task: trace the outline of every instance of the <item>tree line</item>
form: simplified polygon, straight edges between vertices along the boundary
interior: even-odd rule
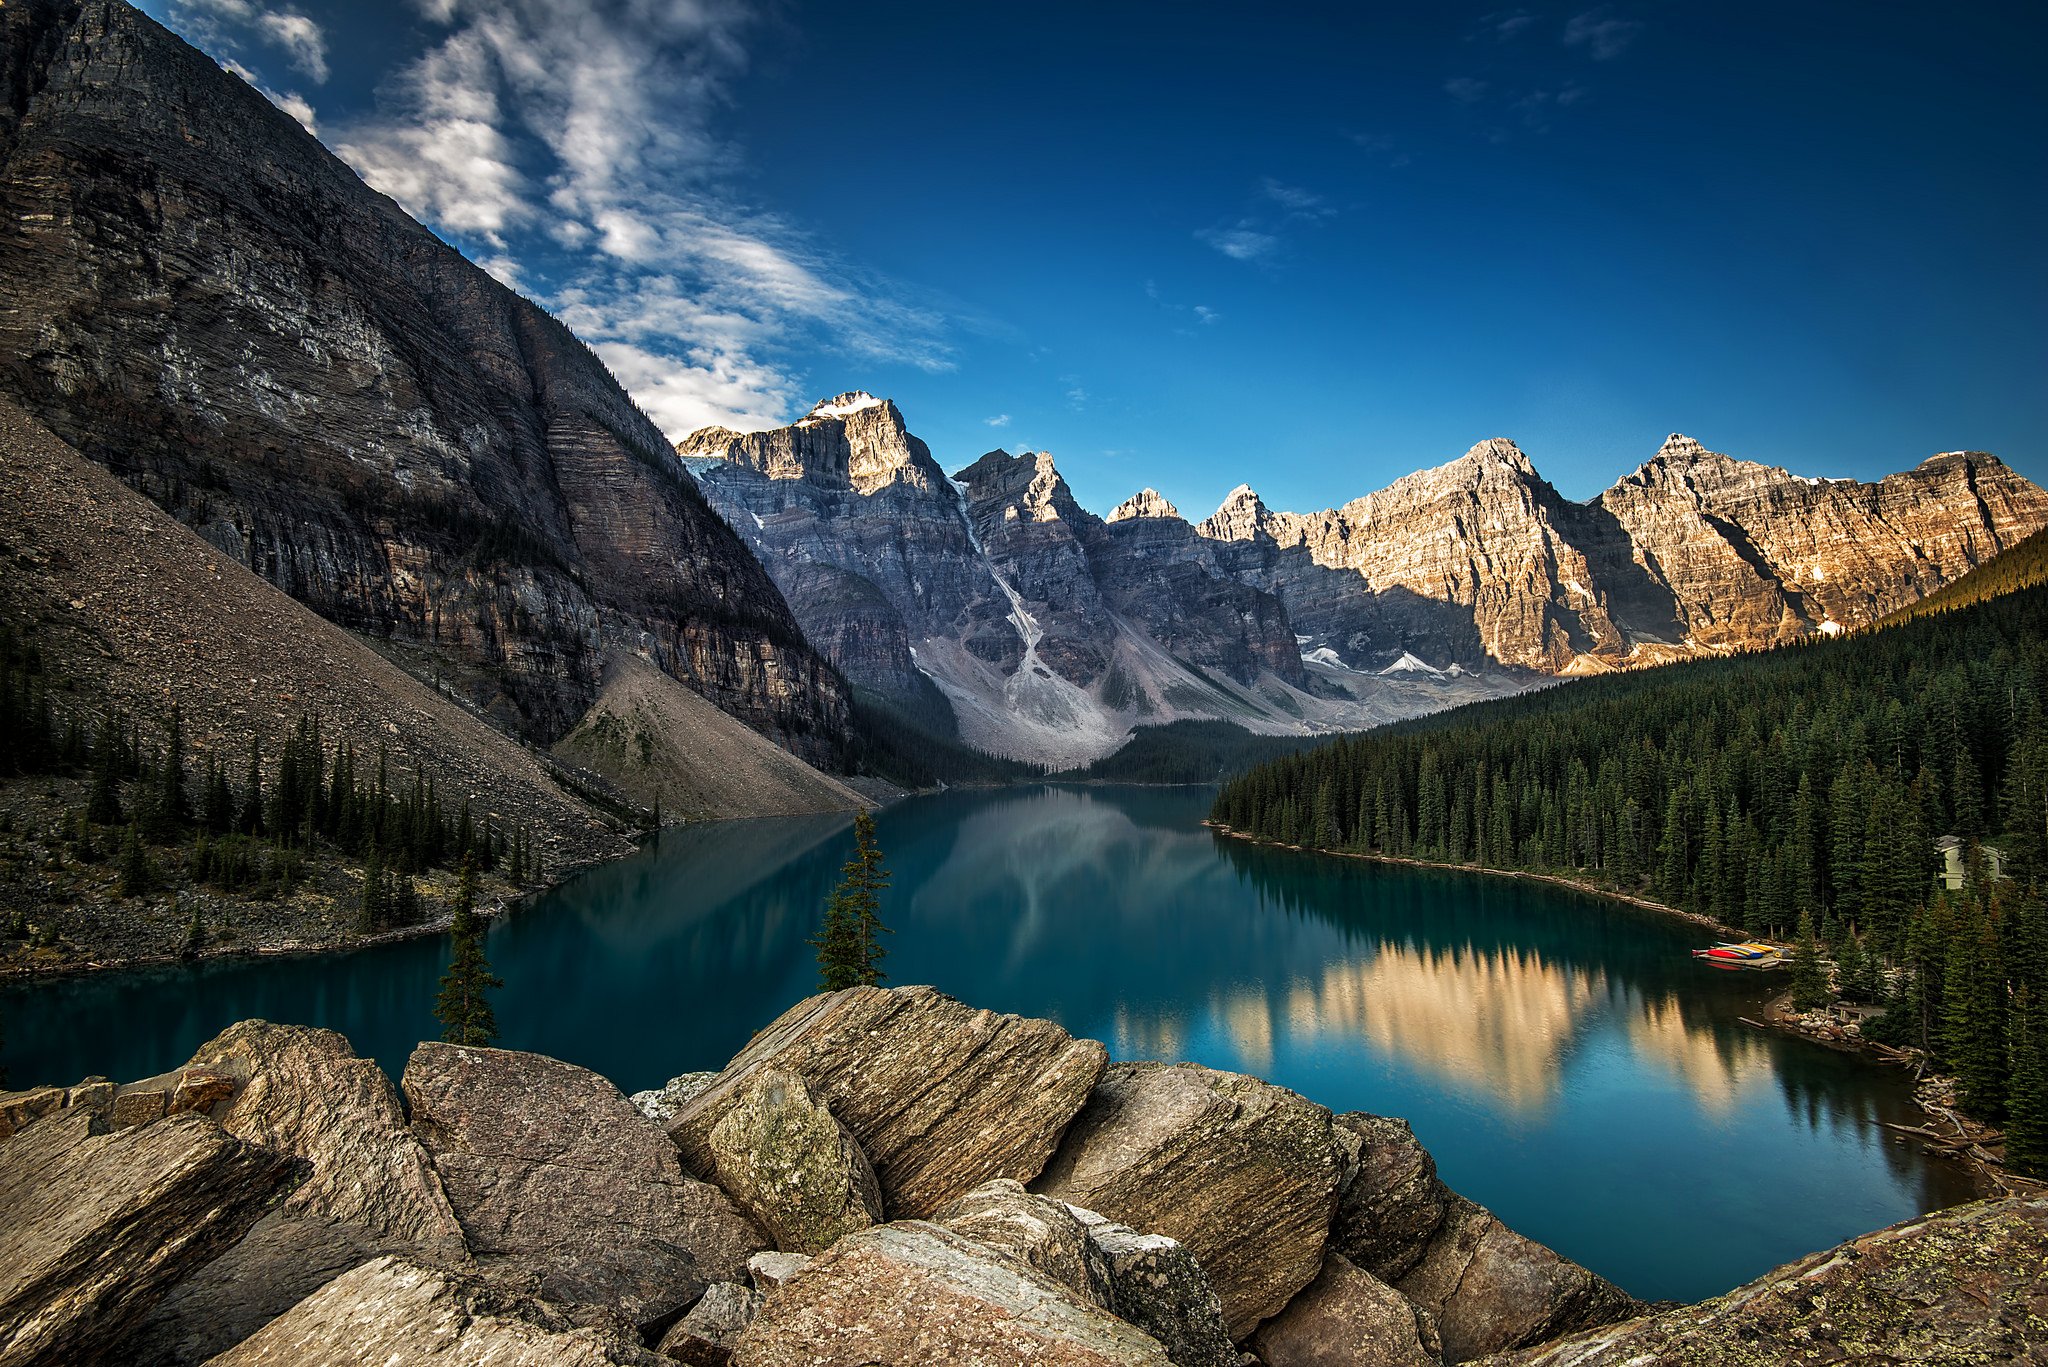
[[[356,928],[369,933],[423,919],[415,876],[436,868],[499,870],[514,884],[536,883],[544,874],[528,833],[476,818],[466,798],[451,811],[430,772],[397,772],[387,747],[366,758],[349,742],[327,743],[319,719],[304,713],[268,755],[261,738],[252,739],[244,761],[230,765],[216,751],[196,768],[189,759],[181,711],[172,706],[151,731],[119,709],[60,704],[36,652],[0,631],[0,779],[33,775],[68,776],[84,780],[84,800],[66,819],[64,834],[73,857],[84,863],[114,863],[121,897],[138,896],[165,885],[167,856],[199,884],[259,900],[287,895],[304,879],[306,857],[321,851],[335,852],[365,869]]]
[[[1352,737],[1259,767],[1220,788],[1211,816],[1236,831],[1294,846],[1560,874],[1706,915],[1755,935],[1809,937],[1835,961],[1833,992],[1889,1008],[1870,1034],[1923,1047],[1960,1078],[1971,1112],[2005,1124],[2015,1166],[2048,1169],[2048,1084],[2042,1076],[2048,981],[2048,687],[2048,590],[2032,577],[2023,588],[1868,634],[1580,682]],[[1960,840],[1966,887],[1940,887],[1937,837]]]

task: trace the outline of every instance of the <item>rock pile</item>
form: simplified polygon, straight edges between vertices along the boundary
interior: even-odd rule
[[[421,1044],[397,1087],[332,1032],[246,1021],[204,1045],[184,1070],[124,1088],[102,1080],[0,1095],[0,1365],[95,1361],[276,1367],[472,1362],[795,1367],[889,1363],[1153,1364],[1157,1367],[1421,1367],[1480,1359],[1508,1363],[1776,1360],[1796,1347],[1809,1360],[2023,1357],[2047,1347],[2048,1202],[1987,1202],[1871,1235],[1699,1307],[1659,1315],[1448,1190],[1403,1121],[1330,1111],[1260,1080],[1188,1065],[1106,1064],[1104,1048],[1049,1023],[973,1010],[928,988],[856,988],[799,1003],[722,1069],[629,1100],[604,1078],[558,1060],[505,1050]]]

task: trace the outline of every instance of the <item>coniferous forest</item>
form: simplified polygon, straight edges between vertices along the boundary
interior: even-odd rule
[[[1363,734],[1258,767],[1221,788],[1212,818],[1237,832],[1290,845],[1558,874],[1710,916],[1752,934],[1788,938],[1808,930],[1834,958],[1836,994],[1889,1008],[1867,1032],[1888,1042],[1919,1045],[1959,1078],[1970,1110],[2007,1126],[2009,1157],[2021,1170],[2048,1170],[2048,1098],[2043,1055],[2048,1038],[2048,719],[2048,592],[2035,547],[2019,563],[1992,562],[2000,577],[2029,587],[1924,615],[1860,636],[1581,682]],[[1945,887],[1937,839],[1958,837],[1963,887]]]
[[[451,811],[430,773],[402,768],[387,751],[361,755],[351,743],[328,744],[318,719],[305,715],[270,747],[255,741],[243,757],[229,761],[214,753],[197,765],[188,754],[182,718],[175,709],[146,723],[117,710],[58,701],[77,696],[48,675],[35,648],[0,629],[0,778],[35,775],[80,779],[83,799],[70,813],[64,830],[71,859],[84,866],[113,865],[117,895],[125,899],[190,884],[260,902],[288,896],[306,880],[309,859],[336,858],[363,868],[354,930],[366,934],[426,920],[414,875],[471,862],[480,871],[497,870],[517,886],[543,877],[528,833],[477,819],[466,801]]]

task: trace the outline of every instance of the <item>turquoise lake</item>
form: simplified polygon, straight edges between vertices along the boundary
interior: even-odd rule
[[[1045,786],[916,797],[878,814],[879,839],[895,880],[884,901],[891,983],[931,983],[974,1005],[1051,1018],[1122,1057],[1185,1060],[1261,1075],[1336,1109],[1407,1117],[1451,1184],[1511,1224],[1646,1298],[1696,1299],[1725,1290],[1793,1257],[1973,1194],[1962,1172],[1892,1138],[1881,1123],[1918,1121],[1900,1074],[1742,1024],[1776,985],[1769,976],[1719,974],[1686,955],[1708,937],[1685,923],[1541,884],[1290,853],[1221,840],[1202,827],[1210,790]],[[674,829],[641,854],[585,873],[489,931],[488,954],[507,984],[495,1000],[504,1043],[590,1066],[632,1092],[684,1071],[715,1068],[816,981],[809,936],[852,843],[848,817],[717,823]],[[147,1075],[176,1065],[225,1024],[250,1016],[335,1027],[397,1076],[414,1042],[437,1033],[429,1013],[447,944],[424,939],[343,955],[204,962],[3,987],[8,1065],[15,1083]]]

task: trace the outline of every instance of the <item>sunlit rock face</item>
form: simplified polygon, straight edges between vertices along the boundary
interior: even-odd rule
[[[1384,668],[1410,654],[1431,665],[1501,663],[1553,674],[1584,673],[1726,649],[1762,646],[1862,626],[1952,580],[2048,523],[2048,494],[1989,455],[1952,452],[1874,484],[1805,478],[1710,451],[1675,433],[1653,459],[1592,502],[1564,500],[1512,441],[1482,441],[1454,462],[1410,476],[1334,510],[1304,515],[1273,511],[1243,485],[1195,529],[1213,545],[1212,563],[1279,596],[1298,631],[1353,668]]]
[[[1134,726],[1189,718],[1226,718],[1260,731],[1291,732],[1350,729],[1517,687],[1520,683],[1314,676],[1280,600],[1213,564],[1205,543],[1157,491],[1146,491],[1103,520],[1079,506],[1049,453],[990,452],[946,479],[892,402],[856,391],[822,402],[791,426],[747,435],[716,427],[694,433],[677,448],[716,507],[761,556],[811,639],[856,683],[986,750],[1059,765],[1083,763],[1117,747]]]
[[[56,432],[263,577],[339,625],[390,640],[507,727],[546,743],[567,732],[595,697],[608,653],[639,653],[742,719],[814,760],[830,761],[847,716],[839,682],[804,641],[772,581],[704,501],[660,434],[582,341],[406,216],[247,84],[124,3],[0,7],[0,70],[16,100],[0,119],[0,387]]]

